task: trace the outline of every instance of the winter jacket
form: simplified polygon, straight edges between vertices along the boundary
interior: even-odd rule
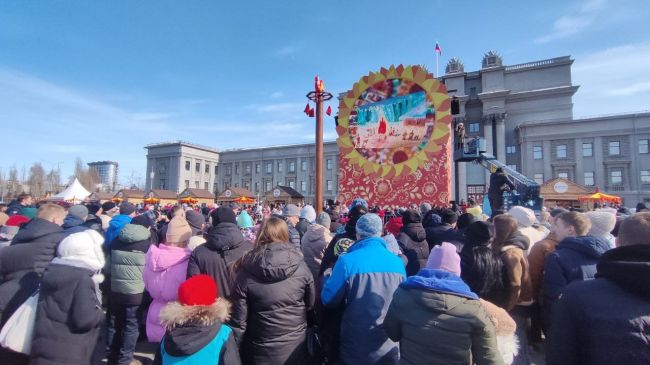
[[[409,223],[402,227],[402,232],[397,236],[397,240],[401,249],[401,250],[408,260],[406,268],[407,276],[415,275],[420,269],[425,267],[429,256],[429,246],[426,239],[426,233],[421,223]]]
[[[322,276],[325,271],[330,268],[333,268],[338,258],[334,251],[336,244],[343,240],[347,241],[350,243],[356,242],[356,229],[354,225],[348,223],[344,227],[344,232],[340,234],[336,234],[329,243],[326,248],[321,265],[319,273],[319,277]]]
[[[85,221],[75,216],[67,215],[64,220],[62,227],[66,235],[80,232],[85,230],[89,228],[84,225]]]
[[[289,222],[287,221],[290,243],[295,244],[293,245],[299,248],[300,248],[301,235],[299,231]]]
[[[498,350],[505,365],[509,365],[513,363],[515,358],[519,352],[519,341],[516,335],[516,323],[512,317],[502,308],[486,300],[479,299],[495,329],[496,339]]]
[[[499,198],[504,190],[502,188],[505,184],[508,188],[508,190],[513,190],[515,187],[513,183],[509,179],[505,173],[493,173],[490,175],[490,179],[488,191],[488,196],[491,198]]]
[[[389,337],[400,344],[400,364],[503,364],[498,349],[494,327],[478,297],[459,277],[449,272],[441,270],[424,269],[402,283],[395,292],[383,325]]]
[[[88,269],[58,264],[50,264],[44,273],[40,291],[33,338],[30,364],[39,365],[49,364],[53,365],[57,364],[86,365],[91,363],[91,358],[97,342],[104,314],[95,292],[95,284],[92,278],[94,272]]]
[[[301,249],[306,263],[315,280],[318,277],[325,250],[332,237],[328,229],[318,224],[311,224],[305,233],[301,240]]]
[[[650,244],[617,247],[603,254],[597,265],[596,279],[570,284],[556,305],[547,345],[546,360],[548,364],[561,365],[588,364],[593,365],[626,364],[650,364],[650,332],[650,318],[648,314],[650,306]]]
[[[9,216],[18,215],[22,215],[22,208],[26,206],[24,206],[17,201],[19,200],[12,200],[7,207],[6,214]]]
[[[306,359],[306,344],[307,312],[313,309],[315,298],[315,290],[313,278],[303,259],[300,249],[289,243],[271,243],[257,247],[245,255],[236,276],[233,299],[233,311],[230,323],[235,331],[241,351],[243,364],[300,364]]]
[[[84,224],[84,226],[90,229],[94,230],[99,233],[103,233],[102,224],[102,220],[98,217],[92,214],[89,214]]]
[[[110,279],[111,283],[111,305],[130,306],[136,306],[142,303],[144,288],[144,283],[143,274],[145,263],[145,256],[151,243],[149,230],[142,226],[138,226],[131,224],[127,224],[121,231],[119,236],[111,245]],[[139,237],[131,233],[131,231],[143,231],[138,233],[142,236]]]
[[[344,311],[341,323],[341,335],[340,352],[342,361],[347,364],[396,364],[399,357],[398,345],[388,338],[382,328],[382,324],[394,291],[407,276],[401,259],[387,250],[385,241],[378,237],[371,237],[356,242],[335,264],[331,277],[325,281],[321,295],[322,304],[333,309],[343,304]]]
[[[300,218],[298,223],[297,223],[295,227],[298,232],[300,236],[301,242],[304,235],[311,224],[310,222],[303,218]]]
[[[555,237],[555,233],[550,233],[545,239],[533,244],[528,255],[530,279],[531,279],[531,285],[533,301],[539,302],[541,298],[544,266],[544,261],[549,254],[555,251],[558,242]]]
[[[456,229],[451,226],[447,224],[443,224],[439,226],[428,227],[425,229],[426,233],[426,241],[428,242],[430,251],[434,246],[439,246],[443,242],[448,242],[454,244],[458,248],[457,250],[459,253],[462,248],[463,237]]]
[[[205,274],[211,276],[217,284],[219,292],[219,296],[227,299],[231,298],[234,281],[233,265],[247,252],[253,248],[254,244],[247,240],[245,240],[236,224],[232,223],[223,222],[211,228],[207,237],[206,243],[196,248],[192,253],[189,260],[187,271],[187,278],[200,274]]]
[[[197,364],[237,365],[241,364],[238,348],[231,328],[222,323],[228,318],[228,310],[230,305],[225,299],[219,298],[213,306],[185,306],[175,302],[168,304],[161,312],[161,319],[167,328],[165,335],[157,349],[153,365],[162,365],[184,360],[188,363]]]
[[[509,282],[506,286],[509,292],[506,309],[510,312],[517,304],[528,305],[532,304],[532,292],[529,271],[529,266],[526,254],[529,244],[528,238],[516,231],[513,235],[505,241],[501,249],[500,254],[508,275]]]
[[[110,246],[114,239],[117,238],[120,232],[125,225],[131,222],[132,218],[128,215],[124,215],[120,214],[113,217],[110,222],[108,228],[105,233],[105,245]]]
[[[533,226],[523,227],[519,226],[518,231],[524,236],[528,237],[530,243],[528,251],[528,254],[532,248],[538,242],[542,241],[548,236],[549,232],[546,228],[537,228]]]
[[[0,254],[0,325],[3,325],[19,306],[37,290],[42,274],[55,256],[57,246],[64,237],[63,229],[55,224],[40,218],[35,218],[22,227],[14,237],[10,246],[3,248]]]
[[[549,254],[545,260],[544,269],[543,287],[544,291],[544,307],[546,315],[552,315],[552,307],[557,301],[567,285],[572,282],[590,280],[594,278],[596,273],[596,265],[601,256],[608,250],[609,245],[606,239],[590,236],[583,236],[579,237],[568,237],[562,240],[558,245],[555,251]]]
[[[145,257],[145,266],[143,275],[146,289],[150,294],[153,300],[150,306],[147,314],[146,327],[147,337],[150,342],[160,342],[165,332],[159,318],[160,311],[165,304],[169,302],[177,299],[178,288],[182,282],[186,280],[188,261],[191,252],[186,248],[171,246],[164,244],[160,244],[159,246],[151,245]]]

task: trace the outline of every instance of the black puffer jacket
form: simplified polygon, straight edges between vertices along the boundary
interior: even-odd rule
[[[53,264],[48,267],[43,276],[40,293],[33,338],[31,360],[30,364],[40,365],[45,364],[59,364],[84,365],[89,364],[98,338],[101,323],[104,317],[102,309],[95,292],[95,285],[92,279],[94,273],[87,269],[57,264]]]
[[[587,281],[573,283],[568,286],[556,305],[549,336],[546,356],[547,364],[590,364],[594,365],[617,364],[650,364],[650,349],[647,345],[650,341],[648,312],[650,300],[650,244],[638,244],[614,248],[603,254],[597,265],[596,279]]]
[[[441,245],[442,242],[448,242],[454,244],[457,248],[458,253],[462,248],[463,240],[462,236],[458,231],[458,230],[447,224],[443,224],[438,226],[430,226],[425,229],[426,233],[426,239],[429,245],[430,251],[435,246]]]
[[[200,274],[205,274],[211,276],[217,284],[219,292],[219,296],[228,299],[231,297],[234,279],[233,270],[233,264],[243,256],[247,252],[253,248],[253,243],[245,239],[236,224],[223,222],[210,229],[207,238],[206,243],[196,248],[192,253],[189,260],[187,272],[187,278]]]
[[[299,249],[290,243],[272,243],[258,247],[245,256],[237,275],[233,295],[233,314],[230,322],[236,334],[242,355],[242,364],[302,364],[306,359],[306,344],[307,312],[313,308],[315,297],[314,281]]]
[[[4,325],[6,321],[13,313],[38,287],[42,274],[55,256],[57,246],[64,237],[63,229],[55,224],[40,218],[34,218],[17,233],[10,246],[3,248],[0,255],[0,325]]]
[[[427,262],[430,250],[426,238],[426,233],[421,222],[410,223],[405,224],[397,238],[397,240],[402,251],[408,260],[406,268],[407,276],[415,275],[420,269],[425,267]]]

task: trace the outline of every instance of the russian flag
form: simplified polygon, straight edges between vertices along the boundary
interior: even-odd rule
[[[436,42],[435,51],[436,52],[440,55],[442,55],[442,51],[438,43],[439,42]]]

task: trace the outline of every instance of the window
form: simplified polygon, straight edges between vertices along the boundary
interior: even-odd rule
[[[244,172],[246,175],[250,175],[251,173],[251,166],[250,164],[246,164],[244,167]]]
[[[185,182],[185,187],[186,189],[190,187],[190,181],[188,180],[183,181]]]
[[[204,182],[204,188],[205,190],[209,190],[209,184],[208,182]]]
[[[507,165],[507,167],[515,171],[517,171],[517,165],[515,164],[513,165]]]
[[[258,174],[260,173],[261,168],[259,163],[256,163],[255,166],[255,173]]]
[[[289,187],[293,189],[295,189],[295,182],[294,180],[290,180],[289,183]]]
[[[210,173],[210,166],[207,162],[205,165],[205,173],[208,174]]]
[[[644,184],[650,184],[650,170],[641,170],[640,173],[641,179],[641,183]]]
[[[235,183],[234,186],[235,187],[239,187],[239,183]]]
[[[535,173],[537,174],[534,174],[534,178],[535,182],[541,185],[544,183],[544,174],[539,173]]]
[[[327,159],[326,162],[326,169],[328,170],[332,170],[332,161],[331,159]]]
[[[218,165],[215,165],[214,169],[215,175],[216,177],[218,174]]]
[[[307,162],[306,160],[302,160],[301,163],[301,169],[302,171],[306,171],[307,169]]]
[[[266,164],[266,173],[272,173],[272,162],[271,164],[270,162]],[[267,190],[268,192],[268,189]]]
[[[584,185],[587,186],[593,186],[595,185],[594,176],[594,172],[584,172]]]
[[[480,130],[480,124],[478,123],[470,123],[469,126],[469,132],[472,133],[478,133]]]
[[[235,175],[238,175],[239,173],[239,165],[237,164],[235,164]]]
[[[623,184],[622,177],[622,170],[611,170],[610,173],[610,183],[613,185],[621,185]]]
[[[295,163],[296,162],[293,161],[289,162],[288,171],[292,173],[296,172],[295,171]]]
[[[556,156],[558,159],[562,159],[567,157],[567,145],[563,144],[564,145],[557,145],[556,148]]]
[[[638,141],[638,153],[641,154],[648,154],[649,152],[649,140],[647,139],[643,139]]]
[[[259,182],[255,182],[254,184],[255,192],[259,192]]]
[[[593,155],[593,144],[591,143],[583,143],[582,145],[583,157],[592,157]]]
[[[265,183],[265,189],[267,192],[271,190],[271,181],[269,180],[268,179]]]
[[[470,87],[470,96],[476,96],[477,92],[476,91],[476,87]]]
[[[543,147],[541,146],[533,146],[533,159],[538,160],[539,160],[543,158]]]
[[[620,155],[620,141],[610,141],[609,144],[609,155],[611,156]]]
[[[164,189],[162,190],[166,189],[166,180],[164,179],[160,179],[159,185],[159,189]]]
[[[305,192],[306,190],[306,183],[305,181],[301,181],[300,184],[300,188],[302,192]]]
[[[331,180],[327,180],[326,183],[327,191],[333,191],[333,181]]]
[[[225,175],[230,176],[232,173],[232,166],[230,165],[226,165],[225,168]]]
[[[250,190],[250,183],[251,182],[247,181],[243,183],[244,187],[245,188],[248,190]]]
[[[188,171],[190,170],[191,162],[189,161],[185,161],[185,170]]]
[[[219,184],[215,183],[213,185],[213,191],[215,194],[216,195],[218,191],[218,185]]]
[[[506,149],[506,153],[509,154],[515,154],[516,152],[516,146],[507,146]]]
[[[558,178],[569,179],[568,172],[558,172]]]
[[[199,187],[199,181],[195,181],[195,188],[198,189]]]
[[[195,172],[199,173],[201,169],[201,164],[200,162],[196,162],[195,165]]]
[[[282,161],[278,161],[277,164],[277,171],[281,173],[282,171],[283,173],[283,165]]]

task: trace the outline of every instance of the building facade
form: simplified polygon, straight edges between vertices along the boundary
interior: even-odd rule
[[[622,197],[624,205],[632,207],[641,201],[650,202],[650,155],[649,151],[650,131],[650,112],[614,115],[571,120],[560,119],[553,121],[520,124],[517,128],[518,142],[520,149],[522,164],[522,173],[534,179],[540,184],[551,179],[559,177],[567,179],[589,188],[598,188],[602,191]]]
[[[103,192],[115,192],[117,187],[119,166],[117,162],[109,161],[98,161],[88,163],[89,169],[94,170],[98,174],[100,181],[101,186],[100,190]]]
[[[146,189],[157,189],[170,190],[179,193],[188,188],[203,189],[215,192],[217,167],[219,160],[219,153],[216,149],[187,142],[176,141],[159,143],[146,146],[147,151],[147,168]]]

